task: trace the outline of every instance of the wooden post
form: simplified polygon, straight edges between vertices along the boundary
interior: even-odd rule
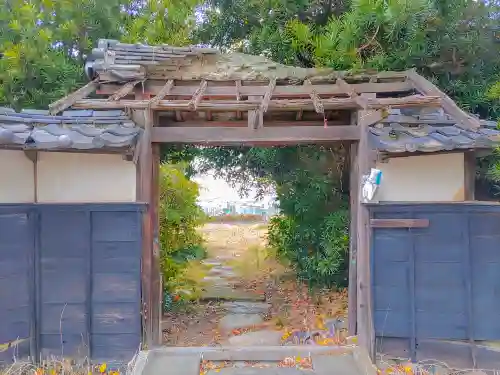
[[[371,290],[370,265],[370,240],[369,213],[367,207],[362,204],[362,190],[360,185],[363,180],[363,176],[369,173],[370,168],[373,166],[373,156],[368,137],[369,127],[373,122],[373,118],[377,117],[377,111],[371,110],[360,110],[358,113],[358,125],[360,128],[360,138],[358,146],[358,155],[357,159],[358,171],[358,198],[356,204],[357,208],[356,225],[357,239],[356,237],[357,251],[357,332],[359,344],[366,349],[373,360],[375,347],[374,342],[375,336],[372,315]],[[367,95],[363,95],[367,99],[371,98]]]
[[[143,127],[143,132],[140,140],[137,170],[137,202],[147,203],[147,210],[143,216],[142,247],[141,281],[142,283],[142,297],[143,331],[144,335],[143,342],[150,348],[153,342],[153,324],[152,320],[153,312],[152,287],[153,239],[153,227],[151,218],[152,196],[153,156],[151,140],[151,128],[153,123],[152,112],[149,108],[145,110],[133,110],[132,117],[135,123]]]
[[[357,222],[357,217],[359,194],[358,195],[360,181],[359,180],[359,172],[357,160],[358,156],[358,142],[352,142],[349,149],[350,155],[350,180],[349,184],[350,198],[350,226],[349,261],[349,273],[348,296],[348,332],[350,336],[356,335],[357,307]],[[357,120],[357,112],[354,112],[350,122],[354,124]]]
[[[159,181],[160,177],[160,144],[152,144],[153,165],[152,180],[151,220],[153,227],[153,240],[152,273],[152,323],[153,333],[152,340],[154,345],[160,345],[162,341],[161,323],[162,313],[161,303],[162,301],[162,289],[160,263],[159,224],[159,210],[158,212],[160,193],[159,189],[160,187]]]
[[[475,201],[475,195],[476,161],[476,156],[474,151],[468,151],[464,153],[464,201]]]

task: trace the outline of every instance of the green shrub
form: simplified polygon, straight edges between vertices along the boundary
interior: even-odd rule
[[[349,239],[348,210],[340,209],[323,218],[322,224],[316,229],[299,220],[295,219],[291,216],[278,216],[271,219],[269,227],[268,238],[269,244],[276,252],[277,256],[286,261],[295,269],[299,278],[311,285],[332,286],[342,287],[347,285],[348,257]]]
[[[205,221],[205,215],[197,204],[199,193],[198,185],[185,176],[185,164],[171,164],[163,163],[160,168],[160,191],[159,214],[160,226],[159,239],[161,247],[160,259],[165,291],[173,294],[180,288],[185,288],[183,272],[190,260],[204,258],[206,254],[203,245],[203,239],[197,231],[197,227]]]

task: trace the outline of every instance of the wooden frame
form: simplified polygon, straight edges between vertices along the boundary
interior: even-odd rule
[[[131,111],[133,120],[144,129],[134,160],[138,162],[138,175],[137,200],[146,203],[149,208],[143,219],[142,290],[145,339],[148,346],[160,343],[161,337],[159,329],[160,322],[161,280],[159,274],[159,255],[154,244],[158,234],[158,211],[159,143],[189,143],[207,145],[230,145],[239,144],[271,146],[310,143],[346,142],[350,145],[351,223],[349,294],[349,333],[358,335],[360,344],[374,356],[374,327],[371,306],[370,263],[370,232],[374,227],[422,228],[428,225],[428,221],[418,219],[406,220],[369,220],[368,209],[361,201],[360,183],[375,161],[368,140],[368,127],[383,121],[388,114],[387,109],[425,106],[440,107],[455,118],[461,127],[474,130],[480,122],[463,111],[446,95],[434,85],[414,71],[407,71],[354,77],[338,76],[335,81],[312,82],[306,79],[295,86],[272,79],[265,81],[230,80],[226,81],[182,80],[173,71],[168,78],[152,76],[120,84],[108,82],[106,73],[75,92],[50,105],[50,111],[54,114],[70,107],[85,109],[126,109]],[[352,113],[351,124],[328,126],[327,111],[346,110]],[[296,122],[268,122],[263,116],[283,112],[296,111]],[[157,114],[161,111],[175,112],[176,125],[160,126]],[[215,112],[236,113],[237,122],[212,121]],[[324,123],[301,121],[306,111],[312,111],[324,117]],[[185,122],[183,112],[196,112],[206,119],[193,123]],[[469,166],[465,174],[466,197],[474,196],[470,189],[472,172]],[[106,95],[105,99],[84,99],[95,91],[99,95]],[[246,122],[241,121],[245,111],[248,115]]]

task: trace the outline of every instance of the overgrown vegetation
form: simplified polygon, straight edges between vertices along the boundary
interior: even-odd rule
[[[0,0],[1,9],[0,20],[0,105],[42,108],[84,83],[83,61],[99,38],[114,38],[135,42],[185,44],[201,42],[226,49],[264,55],[282,63],[306,67],[326,66],[347,70],[369,69],[394,70],[414,68],[435,82],[464,108],[483,117],[496,118],[500,115],[500,103],[490,87],[500,80],[499,2],[467,0],[285,0],[169,0],[151,1],[133,0],[83,1],[57,0]],[[196,155],[202,155],[206,161],[200,168],[215,168],[231,181],[252,182],[263,189],[271,185],[277,189],[283,216],[273,222],[271,233],[272,242],[282,255],[293,262],[301,276],[312,282],[330,284],[342,280],[346,265],[341,255],[346,253],[344,210],[348,189],[345,179],[345,152],[342,148],[290,147],[268,149],[218,148],[198,150],[184,146],[183,150],[164,148],[163,157],[170,162],[189,161]],[[497,181],[498,155],[480,161],[479,177],[488,181]],[[166,241],[164,248],[180,250],[178,243]],[[165,262],[166,274],[176,269]],[[191,244],[183,249],[195,249]]]
[[[160,202],[159,206],[160,228],[159,238],[161,250],[160,256],[164,285],[165,289],[168,293],[165,300],[167,304],[171,301],[170,295],[182,295],[191,296],[194,292],[190,281],[185,272],[188,261],[204,258],[206,254],[203,244],[203,239],[197,231],[197,227],[203,223],[205,216],[197,204],[199,193],[198,185],[185,176],[185,166],[178,164],[171,164],[163,163],[160,169]]]

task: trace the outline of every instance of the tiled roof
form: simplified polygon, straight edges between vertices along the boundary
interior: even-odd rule
[[[93,149],[114,149],[127,148],[134,145],[141,130],[121,110],[103,111],[81,110],[69,110],[58,116],[49,116],[48,111],[38,110],[24,110],[18,113],[9,108],[0,108],[0,147],[47,150],[64,149],[88,150]]]
[[[500,145],[500,132],[497,128],[497,123],[493,121],[481,121],[481,126],[477,131],[465,130],[457,126],[455,121],[441,110],[392,109],[388,117],[382,122],[377,124],[370,128],[372,145],[381,151],[392,153],[417,152],[433,152],[460,149],[490,148]]]
[[[86,68],[87,75],[92,78],[96,72],[101,73],[106,72],[115,78],[124,81],[135,79],[142,79],[146,77],[146,69],[154,69],[156,66],[164,72],[175,71],[184,66],[189,66],[194,61],[205,55],[213,55],[218,53],[217,49],[192,46],[180,47],[165,45],[157,45],[153,46],[140,44],[131,44],[121,43],[116,40],[100,39],[98,43],[98,47],[94,49],[87,59]]]

